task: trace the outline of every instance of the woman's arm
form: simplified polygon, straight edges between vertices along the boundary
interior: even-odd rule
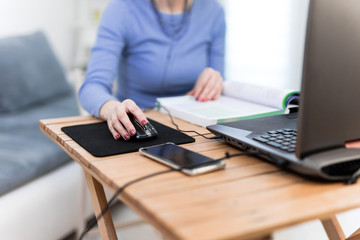
[[[92,50],[91,57],[88,66],[85,81],[79,91],[79,99],[82,106],[91,114],[107,121],[109,129],[115,139],[119,139],[121,135],[125,140],[129,140],[131,136],[135,135],[135,128],[131,123],[128,114],[130,113],[138,119],[141,124],[145,125],[147,121],[145,116],[138,106],[132,100],[126,100],[122,102],[118,101],[112,94],[112,89],[114,80],[117,74],[119,62],[125,45],[125,38],[128,34],[126,25],[129,21],[129,10],[123,2],[119,1],[111,1],[103,15],[102,19],[99,26],[97,38],[95,45]]]
[[[225,45],[225,41],[226,27],[224,10],[221,8],[218,13],[216,18],[215,19],[214,23],[212,37],[213,35],[212,42],[210,48],[210,50],[209,67],[217,71],[222,75],[220,76],[224,76],[224,65]]]
[[[209,51],[209,67],[205,68],[198,78],[198,79],[194,87],[188,94],[193,96],[199,101],[206,101],[213,100],[217,99],[220,95],[222,91],[223,87],[224,66],[225,38],[225,33],[226,29],[224,12],[222,8],[219,8],[219,10],[216,17],[215,17],[212,35],[212,40]]]
[[[120,14],[122,13],[121,6],[119,6],[118,1],[111,1],[104,13],[99,25],[97,37],[95,44],[92,49],[91,56],[87,68],[85,80],[79,91],[79,100],[84,109],[88,111],[92,115],[100,118],[100,108],[107,101],[116,99],[112,94],[112,87],[116,74],[122,51],[125,45],[126,28],[120,16],[125,16]]]

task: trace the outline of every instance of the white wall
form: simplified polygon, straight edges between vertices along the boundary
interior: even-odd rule
[[[69,69],[72,64],[73,64],[74,44],[75,17],[77,0],[0,0],[0,37],[10,36],[27,33],[38,30],[38,29],[43,30],[48,37],[57,55],[65,68]]]
[[[307,13],[308,0],[221,0],[225,10],[227,24],[225,72],[225,79],[230,80],[235,80],[254,83],[264,85],[276,86],[287,88],[299,89],[301,77],[303,51]]]

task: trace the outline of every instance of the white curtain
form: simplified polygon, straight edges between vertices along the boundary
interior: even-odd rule
[[[249,82],[257,84],[286,88],[299,89],[301,80],[303,52],[307,14],[309,0],[221,0],[225,10],[227,25],[225,68],[225,79]]]

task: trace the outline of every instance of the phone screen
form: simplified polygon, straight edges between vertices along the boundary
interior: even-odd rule
[[[147,148],[146,147],[145,151],[150,154],[158,157],[166,161],[169,161],[178,166],[185,168],[192,169],[200,164],[205,164],[200,167],[207,165],[206,163],[213,164],[214,160],[210,158],[192,151],[186,149],[173,144],[164,144],[156,146]]]

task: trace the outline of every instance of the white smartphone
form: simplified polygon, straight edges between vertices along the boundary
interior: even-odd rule
[[[149,147],[144,147],[139,149],[140,153],[148,157],[161,163],[176,169],[182,168],[181,171],[186,174],[192,176],[206,173],[225,168],[225,163],[221,161],[216,161],[208,157],[192,151],[181,147],[173,143],[168,143],[162,144]]]

